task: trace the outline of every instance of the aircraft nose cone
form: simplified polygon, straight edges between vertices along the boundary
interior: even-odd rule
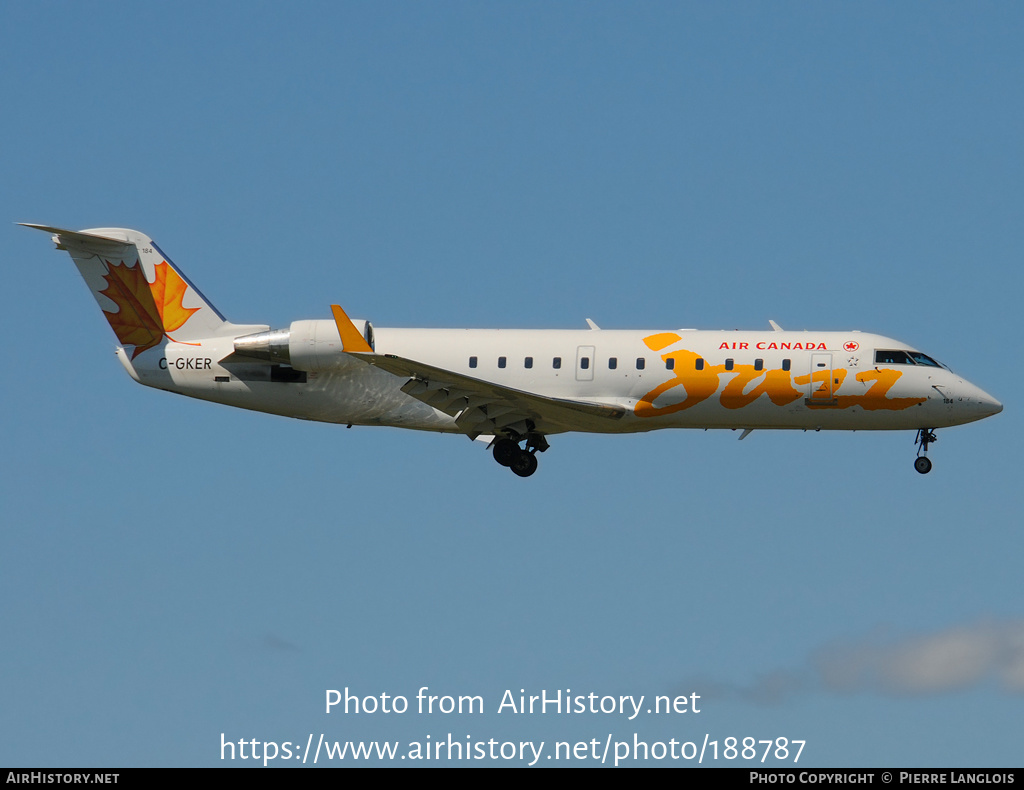
[[[983,404],[983,408],[987,413],[988,416],[1000,413],[1003,409],[1003,405],[998,401],[993,398],[986,400]]]
[[[1003,409],[1003,405],[996,399],[979,388],[975,387],[971,385],[974,391],[972,397],[976,405],[976,409],[982,418],[1000,413]]]

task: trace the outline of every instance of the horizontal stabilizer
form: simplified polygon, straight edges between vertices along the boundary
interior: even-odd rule
[[[16,223],[23,226],[55,234],[54,242],[57,244],[57,248],[66,250],[70,246],[82,248],[91,248],[104,253],[112,253],[134,245],[128,239],[126,234],[119,234],[121,238],[111,235],[99,235],[38,224],[26,223]]]

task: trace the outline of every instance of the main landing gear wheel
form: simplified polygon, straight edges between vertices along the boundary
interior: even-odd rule
[[[922,428],[918,430],[915,441],[919,448],[917,457],[914,463],[914,467],[917,472],[921,474],[926,474],[930,472],[932,468],[932,463],[927,456],[928,445],[938,440],[933,429]]]
[[[547,451],[549,445],[544,435],[535,431],[532,422],[528,422],[529,431],[525,435],[510,431],[503,436],[495,438],[491,445],[492,454],[496,462],[502,466],[511,468],[514,474],[520,477],[528,477],[534,474],[538,467],[537,453]]]
[[[505,467],[511,467],[517,456],[521,451],[515,442],[507,438],[497,439],[493,447],[493,456],[496,462]]]
[[[538,469],[538,461],[535,455],[529,451],[519,450],[517,455],[511,464],[511,468],[514,473],[521,477],[529,477]]]

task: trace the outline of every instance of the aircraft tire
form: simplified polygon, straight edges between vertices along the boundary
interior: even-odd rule
[[[926,456],[920,456],[915,459],[914,466],[915,470],[921,474],[926,474],[930,472],[932,468],[932,462]]]
[[[535,455],[526,451],[520,451],[511,464],[512,471],[517,475],[521,477],[529,477],[538,469],[538,462]]]
[[[493,456],[496,462],[503,466],[508,467],[512,466],[517,454],[522,452],[514,442],[507,438],[503,438],[496,441],[493,447]]]

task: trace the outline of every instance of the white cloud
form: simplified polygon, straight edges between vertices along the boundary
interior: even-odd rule
[[[824,690],[839,693],[870,692],[891,695],[925,695],[952,692],[992,682],[1008,693],[1024,693],[1024,620],[988,621],[959,625],[937,632],[896,637],[873,634],[854,641],[831,644],[809,657],[804,666],[795,670],[779,669],[764,674],[748,685],[712,684],[711,693],[715,696],[737,697],[760,703],[777,703],[810,690]]]

